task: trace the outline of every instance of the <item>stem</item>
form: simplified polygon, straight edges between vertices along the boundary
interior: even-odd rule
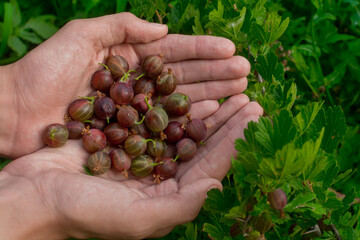
[[[143,141],[146,142],[146,143],[150,141],[151,142],[154,144],[155,147],[156,142],[152,139],[147,139]]]
[[[172,162],[176,162],[179,157],[179,155],[177,155],[172,161],[171,159]]]
[[[144,76],[145,73],[142,73],[142,74],[135,78],[135,80],[139,80],[140,78]]]
[[[110,70],[107,65],[106,65],[102,63],[98,63],[98,64],[103,66],[103,68],[104,66],[106,70],[110,72]]]
[[[131,72],[137,72],[134,70],[130,70],[126,73],[125,74],[122,78],[121,76],[121,79],[118,81],[122,82],[125,82],[128,78],[129,77]]]
[[[163,24],[162,19],[162,18],[157,10],[156,9],[156,14],[160,24]]]
[[[150,166],[156,166],[164,163],[162,162],[158,162],[160,163],[150,163]]]
[[[205,142],[201,141],[198,143],[202,146],[205,146],[207,144]]]
[[[341,236],[340,235],[334,224],[332,224],[330,225],[333,232],[336,236],[336,239],[341,240],[342,240]]]
[[[95,98],[96,97],[81,97],[79,98],[89,100],[92,105],[94,104]]]
[[[144,119],[145,119],[145,115],[142,115],[142,120],[139,122],[135,121],[135,124],[138,125],[142,123],[143,123]]]
[[[145,97],[145,101],[149,109],[148,108],[148,112],[152,107],[149,103],[147,97]]]
[[[161,95],[159,95],[155,103],[155,104],[159,102],[161,97]]]

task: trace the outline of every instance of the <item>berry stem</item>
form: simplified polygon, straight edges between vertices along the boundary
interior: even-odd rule
[[[163,162],[162,160],[161,162],[157,163],[152,163],[148,164],[151,166],[156,166],[164,163]]]
[[[145,115],[142,115],[142,120],[138,122],[139,121],[135,121],[135,124],[138,125],[142,123],[143,123],[144,119],[145,119]]]
[[[145,96],[145,101],[149,109],[148,110],[148,111],[153,107],[149,104],[147,96]]]
[[[81,97],[79,98],[89,100],[92,105],[94,104],[95,100],[95,96],[91,97]]]
[[[142,74],[135,78],[135,80],[139,80],[140,78],[144,76],[145,73],[142,73]]]
[[[137,72],[134,70],[130,70],[126,73],[125,74],[122,78],[121,76],[121,79],[118,81],[122,82],[125,82],[128,78],[129,77],[131,72]]]
[[[172,162],[176,162],[179,157],[179,155],[177,155],[172,161],[171,159]]]
[[[151,142],[154,144],[154,147],[156,143],[155,142],[153,139],[147,139],[143,142],[147,142],[146,143],[150,141]]]
[[[110,73],[110,70],[107,65],[106,65],[102,63],[98,63],[98,64],[103,66],[104,68],[105,66],[106,71],[109,71]]]

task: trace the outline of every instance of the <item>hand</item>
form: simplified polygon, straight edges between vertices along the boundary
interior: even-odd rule
[[[139,19],[129,13],[121,13],[92,19],[75,20],[68,23],[52,37],[37,47],[16,63],[3,67],[0,75],[4,87],[0,89],[0,120],[2,124],[0,131],[0,154],[12,158],[16,158],[33,152],[44,146],[41,135],[46,126],[52,123],[62,123],[69,104],[79,96],[85,96],[91,92],[90,85],[91,76],[99,67],[98,63],[103,62],[106,57],[113,55],[123,55],[128,61],[131,69],[138,69],[141,61],[145,56],[162,53],[166,64],[165,69],[172,66],[180,84],[177,90],[190,95],[194,106],[205,106],[209,114],[219,109],[216,99],[240,93],[246,88],[247,82],[245,76],[249,73],[250,65],[243,57],[233,56],[235,48],[232,42],[226,39],[216,37],[202,36],[167,35],[167,26],[151,23]],[[205,109],[199,107],[199,112]]]
[[[199,148],[197,155],[190,161],[180,164],[176,178],[169,179],[154,185],[152,176],[142,179],[137,179],[131,176],[126,180],[122,174],[110,170],[105,174],[96,177],[83,174],[83,165],[89,154],[84,151],[81,145],[81,141],[70,140],[61,148],[44,148],[34,153],[15,160],[4,168],[0,173],[0,211],[3,215],[0,219],[0,237],[6,239],[63,239],[70,237],[82,239],[93,237],[104,239],[138,239],[163,236],[170,232],[174,226],[191,221],[196,217],[206,197],[206,192],[212,188],[221,188],[221,180],[229,170],[231,163],[231,156],[235,156],[234,140],[239,137],[243,138],[243,130],[251,120],[256,121],[262,113],[261,107],[255,102],[248,103],[248,98],[244,95],[236,95],[228,99],[213,115],[198,114],[207,124],[211,125],[206,145]],[[195,110],[200,110],[194,105]]]

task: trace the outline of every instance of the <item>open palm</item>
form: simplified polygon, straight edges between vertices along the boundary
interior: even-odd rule
[[[9,129],[13,136],[8,142],[13,143],[8,148],[5,155],[14,158],[33,152],[44,146],[41,140],[41,133],[46,126],[54,122],[62,123],[68,105],[79,96],[84,96],[90,93],[90,80],[92,75],[99,67],[98,62],[104,62],[107,57],[113,55],[123,55],[128,61],[131,69],[138,69],[142,59],[148,55],[163,53],[165,64],[165,69],[172,67],[179,83],[177,90],[189,95],[195,107],[197,105],[200,112],[191,111],[195,114],[205,115],[205,110],[209,116],[218,109],[217,99],[241,93],[247,86],[246,76],[249,72],[249,64],[243,57],[233,56],[235,48],[232,42],[226,39],[206,36],[167,35],[167,29],[165,25],[153,24],[137,18],[129,13],[122,13],[98,18],[71,21],[50,38],[13,65],[11,70],[16,74],[13,84],[15,105],[13,114],[9,113],[9,119],[11,123]]]
[[[205,123],[212,125],[205,146],[200,147],[196,155],[191,161],[180,164],[176,177],[164,181],[159,184],[154,184],[151,176],[139,180],[130,174],[128,179],[124,178],[123,174],[111,170],[105,174],[95,177],[84,174],[83,166],[89,154],[82,149],[81,141],[69,140],[64,147],[55,149],[46,147],[34,153],[18,159],[7,166],[2,173],[22,180],[22,185],[28,190],[33,189],[33,193],[26,200],[26,205],[31,206],[24,211],[20,221],[36,221],[33,214],[38,214],[46,208],[46,212],[40,220],[49,222],[56,226],[54,231],[45,235],[44,239],[62,239],[70,236],[78,238],[98,237],[104,239],[141,239],[147,237],[159,237],[168,233],[176,225],[191,221],[196,217],[206,196],[206,192],[212,188],[221,188],[221,179],[225,176],[231,165],[231,156],[235,156],[236,152],[233,145],[236,138],[243,137],[243,130],[251,120],[256,121],[262,113],[261,107],[255,102],[248,103],[248,98],[244,95],[235,95],[222,104],[218,111],[204,118]],[[31,239],[29,235],[19,237],[19,239]],[[37,235],[33,235],[35,239],[43,239]]]

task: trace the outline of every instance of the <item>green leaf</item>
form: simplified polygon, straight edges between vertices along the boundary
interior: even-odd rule
[[[311,192],[307,192],[309,193],[302,193],[296,194],[295,198],[286,205],[284,209],[286,212],[290,212],[307,206],[306,204],[316,198],[316,194]]]
[[[32,32],[26,31],[25,29],[21,28],[19,31],[18,36],[24,40],[25,40],[34,44],[38,44],[42,43],[43,40],[36,34]]]
[[[222,192],[218,189],[214,189],[210,190],[207,194],[208,196],[203,206],[204,209],[213,213],[219,213],[223,211],[227,211],[232,208],[235,201],[236,201],[236,197],[234,193],[228,188],[224,188]]]
[[[345,121],[344,115],[342,110],[340,106],[336,106],[333,108],[329,108],[325,110],[321,109],[313,122],[309,128],[308,135],[313,137],[317,135],[316,133],[321,131],[322,128],[325,127],[325,131],[324,138],[322,143],[321,148],[325,150],[326,152],[331,153],[336,149],[341,139],[342,139],[346,132],[347,127]]]
[[[324,78],[327,88],[330,88],[335,85],[340,83],[342,81],[346,71],[346,69],[350,61],[349,59],[346,59],[343,61],[334,68],[333,72],[332,72]]]
[[[13,29],[13,6],[9,3],[5,3],[4,6],[4,13],[5,11],[4,17],[4,21],[2,26],[3,26],[1,39],[0,50],[0,58],[2,58],[5,53],[8,41]]]
[[[19,6],[16,0],[11,0],[10,2],[12,6],[13,10],[13,26],[14,28],[20,25],[21,23],[21,14]]]
[[[314,120],[322,106],[324,102],[318,103],[320,102],[313,102],[303,106],[301,106],[300,111],[296,117],[294,119],[294,123],[300,133],[300,136],[305,133]]]
[[[52,36],[58,29],[55,25],[51,23],[52,19],[53,21],[55,17],[51,15],[41,15],[43,16],[33,17],[35,18],[30,18],[23,28],[23,29],[27,29],[27,28],[31,29],[41,37],[44,39],[46,39]]]
[[[354,40],[357,38],[355,36],[346,34],[340,34],[336,33],[331,35],[326,38],[328,43],[335,43],[339,41],[343,41]]]
[[[16,52],[19,57],[23,56],[26,52],[27,51],[27,47],[19,38],[15,36],[10,36],[8,40],[8,45],[12,50]]]
[[[258,126],[259,131],[255,133],[256,140],[270,152],[268,153],[275,154],[276,150],[280,149],[288,143],[293,140],[296,134],[296,130],[293,124],[293,118],[291,112],[286,110],[281,110],[279,114],[275,114],[273,117],[273,123],[272,125],[270,119],[266,118],[260,118]]]
[[[226,233],[221,228],[211,224],[207,223],[205,223],[203,227],[203,231],[207,233],[210,239],[215,240],[223,240],[226,235]]]
[[[0,156],[0,171],[8,164],[12,161],[11,159],[1,158]]]
[[[192,26],[192,28],[195,34],[198,35],[205,35],[205,32],[202,26],[200,19],[200,14],[196,16],[195,17],[194,21],[195,25]]]
[[[274,12],[270,14],[268,18],[270,30],[270,35],[268,41],[268,43],[272,43],[276,40],[280,38],[284,33],[288,26],[289,22],[289,18],[287,18],[283,21],[281,23],[281,16],[278,16],[278,14]]]
[[[185,233],[186,238],[182,238],[185,240],[197,240],[197,227],[196,225],[192,223],[188,223],[186,228]]]
[[[126,11],[126,6],[128,1],[126,0],[116,0],[116,11],[117,13]]]
[[[271,82],[273,77],[278,80],[282,80],[284,79],[283,75],[284,73],[283,66],[278,62],[278,58],[275,53],[271,51],[265,56],[259,55],[257,59],[256,69],[262,77],[265,80]]]

